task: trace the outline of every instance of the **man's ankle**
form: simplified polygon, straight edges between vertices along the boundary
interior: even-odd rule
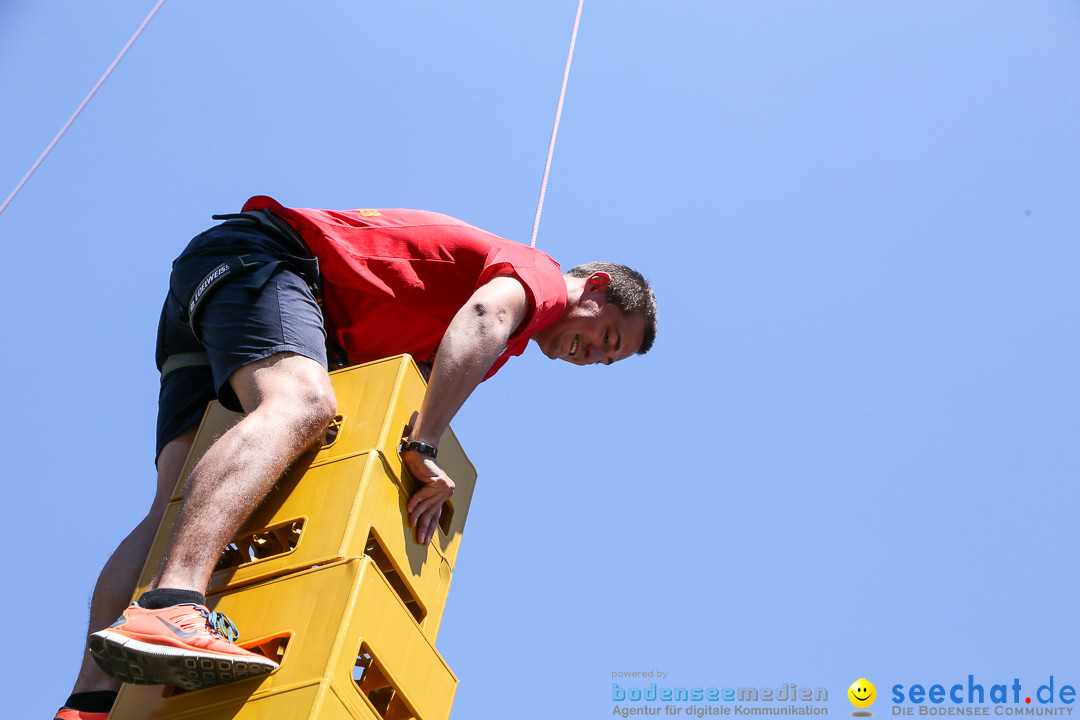
[[[159,609],[184,604],[191,604],[206,605],[205,595],[196,591],[171,588],[159,588],[143,593],[138,599],[136,604],[145,609]]]
[[[91,691],[89,692],[72,693],[64,704],[64,707],[84,712],[108,713],[111,709],[118,694],[116,691]]]

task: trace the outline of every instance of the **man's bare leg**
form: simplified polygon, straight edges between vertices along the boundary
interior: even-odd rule
[[[156,494],[148,514],[120,544],[106,563],[95,586],[90,609],[89,634],[109,625],[120,615],[130,602],[150,548],[194,439],[197,428],[193,427],[164,446],[157,460],[157,487]],[[72,693],[100,691],[118,691],[121,683],[105,674],[85,651],[81,667]]]
[[[209,448],[193,471],[188,483],[188,493],[154,587],[204,592],[221,552],[291,463],[324,437],[326,430],[336,411],[336,402],[327,372],[320,363],[294,353],[283,353],[245,366],[234,372],[229,381],[248,414]]]
[[[201,605],[208,580],[222,550],[290,464],[321,440],[337,408],[326,369],[318,362],[294,353],[281,353],[236,370],[228,380],[248,415],[212,444],[188,477],[185,501],[151,591],[140,597],[139,606],[124,610],[123,623],[91,633],[89,644],[93,658],[112,676],[125,681],[172,684],[191,690],[264,674],[278,666],[272,660],[233,645],[221,623]]]

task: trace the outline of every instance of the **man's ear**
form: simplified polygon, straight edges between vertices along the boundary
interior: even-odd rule
[[[587,278],[586,286],[587,290],[594,292],[606,290],[611,282],[611,278],[609,274],[604,272],[595,272]]]

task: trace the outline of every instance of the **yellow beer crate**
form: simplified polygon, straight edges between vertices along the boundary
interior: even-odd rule
[[[324,680],[319,682],[275,693],[270,693],[253,699],[239,693],[220,703],[190,708],[181,714],[155,707],[147,713],[138,703],[143,700],[144,690],[135,686],[125,686],[110,717],[137,720],[149,717],[190,720],[384,720],[378,713],[366,708],[360,711],[346,705],[334,691],[329,682]]]
[[[111,720],[164,720],[168,718],[345,718],[381,718],[385,720],[448,720],[458,680],[415,621],[371,558],[360,558],[316,568],[207,597],[211,608],[227,614],[240,629],[239,645],[278,660],[281,666],[269,675],[187,693],[168,686],[125,685],[110,716]],[[327,686],[341,707],[328,699]]]
[[[417,487],[412,477],[402,477],[402,465],[397,449],[422,401],[427,386],[409,355],[402,355],[333,372],[331,377],[338,403],[338,416],[328,431],[323,445],[317,452],[298,461],[297,468],[313,468],[374,450],[381,452],[392,475],[401,480],[401,486],[410,494]],[[475,486],[476,472],[453,432],[449,428],[439,443],[439,462],[455,482],[455,494],[444,507],[439,531],[432,540],[452,569],[458,553],[462,531]],[[173,495],[173,500],[183,500],[189,474],[212,443],[240,420],[242,415],[230,412],[214,401],[206,412]]]

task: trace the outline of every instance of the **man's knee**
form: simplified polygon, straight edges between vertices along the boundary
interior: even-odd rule
[[[258,412],[265,412],[267,417],[272,423],[277,424],[291,436],[298,447],[310,447],[321,441],[336,413],[336,400],[331,386],[328,381],[324,387],[318,384],[300,383],[294,387],[294,394],[261,405]]]
[[[336,398],[327,372],[320,363],[298,354],[284,353],[245,366],[236,371],[229,379],[243,405],[250,413],[262,411],[270,413],[279,420],[288,423],[294,431],[309,439],[320,438],[336,414]]]
[[[301,425],[309,430],[312,435],[322,436],[337,413],[336,397],[328,376],[324,371],[321,380],[316,377],[317,382],[305,382],[301,387],[297,388],[296,398],[298,419]]]
[[[294,363],[294,371],[292,375],[293,385],[291,393],[284,393],[285,397],[294,401],[300,407],[300,414],[322,430],[326,428],[337,412],[337,405],[335,393],[327,371],[318,363],[302,356],[293,356],[294,360],[307,361],[303,363]]]

